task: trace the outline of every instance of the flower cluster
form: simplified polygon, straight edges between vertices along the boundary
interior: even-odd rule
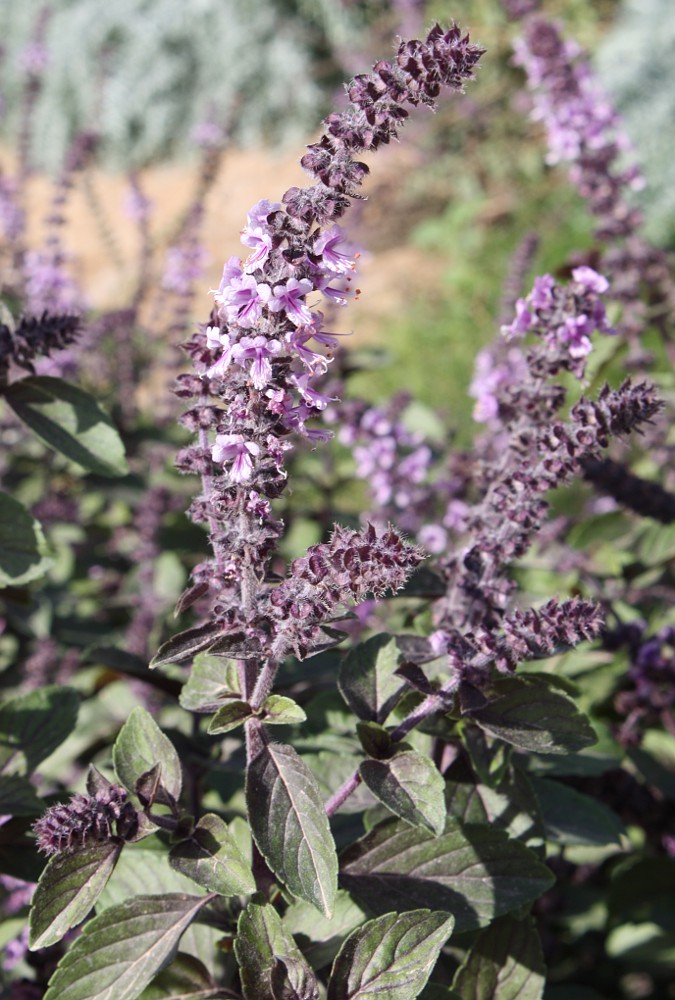
[[[119,786],[109,783],[93,795],[75,794],[67,805],[57,805],[50,807],[34,825],[39,850],[49,854],[55,854],[76,849],[89,843],[110,840],[117,838],[127,839],[135,834],[138,826],[137,812],[127,798],[127,792]]]
[[[483,470],[483,479],[488,485],[483,499],[467,515],[468,544],[461,553],[444,557],[439,564],[448,587],[446,597],[438,603],[436,611],[438,624],[495,626],[499,623],[514,585],[505,575],[506,566],[526,552],[543,522],[548,509],[544,496],[550,489],[568,482],[579,474],[582,459],[598,456],[613,437],[622,436],[650,422],[662,405],[653,386],[646,383],[632,384],[628,379],[617,391],[605,386],[595,401],[582,397],[571,409],[569,421],[550,419],[527,433],[516,422],[505,452]],[[560,406],[564,400],[564,393],[557,398]]]
[[[598,636],[605,621],[597,604],[577,598],[561,602],[553,598],[537,609],[517,610],[504,617],[498,630],[477,627],[464,633],[452,628],[437,629],[426,641],[415,637],[409,642],[405,636],[399,642],[408,662],[419,664],[447,655],[454,686],[466,682],[480,689],[489,684],[491,667],[502,673],[512,673],[520,663],[549,657]]]
[[[610,649],[627,648],[630,661],[630,666],[626,675],[624,688],[615,696],[614,707],[622,720],[618,730],[618,738],[623,744],[631,746],[640,744],[644,731],[649,727],[663,728],[675,734],[675,628],[669,625],[652,635],[647,635],[647,626],[643,620],[619,627],[605,637],[605,646]]]
[[[534,97],[534,117],[544,123],[547,132],[550,163],[566,162],[570,164],[570,176],[597,219],[596,238],[609,244],[601,260],[601,268],[612,280],[612,295],[623,304],[622,328],[634,338],[642,333],[645,325],[645,305],[640,300],[641,287],[647,286],[655,300],[673,302],[667,261],[662,251],[648,245],[640,236],[641,214],[631,203],[630,192],[641,188],[644,182],[640,169],[634,162],[624,163],[632,151],[619,117],[593,75],[587,56],[575,42],[565,40],[558,26],[540,17],[533,17],[525,22],[523,36],[515,44],[515,61],[525,69]]]
[[[412,570],[425,558],[420,549],[405,542],[391,526],[379,536],[372,524],[359,531],[337,526],[329,542],[311,546],[305,556],[293,562],[290,576],[271,592],[269,599],[275,632],[274,656],[283,655],[292,649],[302,659],[314,645],[325,647],[326,642],[320,628],[321,624],[336,618],[340,610],[360,602],[370,594],[376,597],[401,589]]]
[[[336,336],[325,329],[321,302],[344,304],[358,293],[352,286],[356,258],[337,222],[358,192],[369,169],[353,157],[358,150],[374,150],[395,137],[408,114],[404,104],[433,106],[443,85],[459,91],[483,52],[454,26],[446,32],[436,25],[423,41],[400,43],[394,62],[380,61],[371,74],[357,76],[348,88],[349,108],[326,118],[323,138],[309,146],[301,164],[316,182],[311,187],[289,189],[279,204],[262,200],[250,211],[240,239],[251,252],[244,261],[234,256],[225,265],[210,320],[186,345],[198,374],[179,377],[178,395],[197,399],[182,421],[198,434],[198,443],[184,450],[177,461],[181,471],[201,474],[204,489],[191,508],[192,518],[208,523],[215,557],[213,563],[199,566],[194,578],[217,592],[248,577],[247,592],[253,593],[251,581],[264,579],[269,556],[281,529],[272,518],[270,504],[285,489],[285,457],[293,433],[319,442],[329,437],[328,431],[309,428],[308,421],[325,409],[331,400],[317,389],[314,379],[323,374],[338,343]]]
[[[76,315],[51,315],[44,311],[41,317],[21,317],[12,330],[5,322],[0,323],[0,380],[7,377],[10,363],[13,362],[32,373],[34,369],[33,363],[37,358],[48,356],[55,351],[63,350],[76,340],[80,332],[80,318]]]

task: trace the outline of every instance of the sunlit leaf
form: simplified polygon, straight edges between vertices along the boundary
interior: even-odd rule
[[[131,792],[135,790],[136,782],[157,764],[161,765],[161,785],[177,800],[181,793],[182,781],[180,761],[173,745],[161,730],[148,711],[138,705],[131,713],[127,721],[120,731],[112,751],[114,767],[120,780]]]
[[[292,748],[281,744],[266,744],[248,767],[246,782],[246,794],[249,818],[254,838],[262,854],[273,872],[293,894],[314,904],[323,913],[330,915],[337,887],[337,859],[334,842],[316,780],[304,762]]]
[[[239,917],[235,948],[245,1000],[279,1000],[286,997],[299,997],[303,1000],[318,1000],[319,994],[316,978],[306,962],[292,937],[286,930],[277,912],[271,905],[251,902]]]
[[[460,933],[486,925],[495,917],[534,900],[550,887],[554,880],[548,868],[539,862],[535,854],[517,841],[510,840],[502,830],[485,826],[463,825],[438,837],[397,820],[389,820],[377,826],[341,854],[340,882],[359,902],[377,913],[409,909],[411,905],[452,912],[456,920],[456,930]]]
[[[14,383],[5,389],[4,396],[18,417],[26,424],[49,446],[55,449],[88,471],[106,477],[125,476],[128,471],[122,439],[109,417],[94,398],[83,390],[60,379],[47,376],[30,376]]]
[[[328,985],[327,1000],[368,1000],[373,997],[385,997],[389,1000],[415,1000],[424,986],[436,962],[439,952],[452,931],[455,919],[449,914],[421,909],[408,912],[390,913],[369,921],[352,933],[343,944],[335,960]]]
[[[474,1000],[541,1000],[545,984],[546,970],[538,933],[531,917],[520,920],[504,916],[479,933],[466,958],[453,979],[453,989],[463,998]]]
[[[251,870],[231,835],[225,822],[213,813],[202,817],[189,838],[174,845],[169,852],[169,862],[174,868],[204,887],[225,896],[244,895],[255,892],[256,886]]]
[[[121,842],[106,841],[81,847],[74,851],[57,854],[50,859],[41,876],[32,901],[30,917],[30,947],[34,950],[52,945],[61,939],[68,930],[77,925],[88,915],[106,884],[114,868],[122,848]]]
[[[210,898],[181,895],[138,896],[107,910],[86,924],[82,933],[61,961],[50,981],[44,1000],[135,1000],[153,978],[173,958],[182,934]]]
[[[394,813],[408,823],[425,827],[437,835],[443,832],[446,817],[445,786],[443,778],[429,757],[413,749],[399,753],[387,760],[365,760],[358,769],[362,780],[377,798]]]

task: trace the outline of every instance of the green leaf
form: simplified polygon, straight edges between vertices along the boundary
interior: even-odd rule
[[[4,394],[7,401],[19,418],[26,424],[49,446],[55,449],[88,471],[106,477],[125,476],[128,472],[123,443],[110,418],[90,394],[60,379],[46,376],[31,376],[14,383],[5,389]]]
[[[278,1000],[282,997],[300,997],[304,1000],[318,1000],[319,992],[315,976],[306,963],[291,935],[286,931],[276,910],[269,904],[250,902],[239,918],[237,936],[235,942],[235,954],[239,965],[241,981],[245,1000]]]
[[[27,779],[18,775],[0,775],[0,816],[37,816],[44,810],[44,804],[38,797],[34,788]]]
[[[328,985],[327,1000],[366,1000],[375,996],[392,1000],[415,1000],[429,978],[442,947],[453,929],[454,919],[450,914],[421,909],[402,913],[390,913],[369,921],[350,935],[344,943],[335,959]]]
[[[151,983],[139,996],[139,1000],[210,1000],[210,998],[227,997],[227,992],[219,987],[203,964],[192,956],[179,952],[173,962],[153,979]]]
[[[222,637],[223,629],[221,624],[209,622],[176,634],[160,646],[159,650],[150,662],[149,666],[151,669],[164,664],[173,663],[180,663],[213,646],[220,635]]]
[[[187,710],[202,713],[216,712],[223,704],[225,700],[233,697],[240,698],[240,687],[236,662],[202,652],[196,655],[191,666],[190,675],[179,696],[180,705]]]
[[[230,700],[218,710],[210,722],[208,728],[208,734],[213,735],[227,733],[237,728],[254,715],[253,711],[248,703],[240,700]]]
[[[467,713],[466,718],[470,718],[482,728],[500,739],[521,749],[538,753],[563,754],[575,752],[596,742],[596,736],[587,718],[578,709],[573,699],[559,689],[553,690],[549,679],[539,675],[522,675],[497,678],[492,685],[490,703],[483,708]]]
[[[445,785],[443,778],[430,758],[414,749],[398,753],[387,761],[367,760],[362,763],[359,770],[362,780],[376,797],[397,816],[413,825],[425,827],[437,835],[443,832],[446,818]]]
[[[344,699],[357,717],[366,721],[384,722],[406,685],[404,681],[394,673],[398,666],[399,654],[395,639],[384,632],[357,646],[346,655],[341,664],[338,679],[338,687]]]
[[[171,866],[204,887],[223,896],[246,895],[256,891],[255,881],[248,865],[231,835],[226,823],[219,817],[213,814],[207,814],[200,819],[190,838],[180,842],[171,848],[169,859]]]
[[[510,840],[502,830],[468,824],[437,837],[396,820],[388,820],[374,828],[341,855],[341,884],[361,903],[377,914],[419,905],[454,913],[458,933],[484,926],[495,918],[537,898],[551,886],[554,880],[548,868],[539,862],[533,853],[517,841]]]
[[[325,915],[330,916],[337,887],[337,859],[334,842],[316,780],[304,762],[291,747],[281,744],[266,744],[248,767],[246,781],[246,797],[252,832],[257,845],[272,871],[285,885],[293,895],[311,902]]]
[[[182,934],[210,898],[181,895],[139,896],[107,910],[86,924],[82,933],[61,961],[50,981],[44,1000],[135,1000],[150,982],[155,974],[171,961]]]
[[[574,789],[557,781],[531,776],[531,781],[539,802],[547,839],[552,842],[567,845],[601,846],[612,843],[621,844],[621,838],[627,835],[623,823],[608,807],[586,795],[578,792]]]
[[[138,895],[155,895],[159,893],[193,895],[206,895],[206,890],[199,890],[194,882],[170,866],[165,845],[154,836],[143,841],[142,845],[125,848],[111,877],[98,900],[96,908],[98,913]],[[181,940],[181,951],[192,955],[199,959],[211,972],[215,971],[218,942],[222,937],[222,932],[203,923],[195,923],[188,927]]]
[[[161,767],[161,785],[176,801],[180,796],[182,781],[180,761],[172,743],[159,728],[149,712],[140,706],[136,706],[132,711],[127,721],[120,731],[112,751],[113,761],[118,778],[131,792],[135,791],[136,782],[156,765]]]
[[[46,543],[40,524],[21,503],[6,493],[0,491],[0,587],[24,585],[44,575],[52,564],[53,560],[48,556]]]
[[[262,721],[268,725],[292,725],[304,722],[307,718],[306,713],[293,699],[273,693],[267,698],[262,707],[263,712]]]
[[[89,913],[109,879],[121,852],[122,846],[120,842],[106,841],[81,847],[74,851],[55,855],[50,859],[41,876],[33,898],[30,914],[30,949],[35,950],[57,943],[69,929],[78,925]]]
[[[452,985],[454,990],[463,998],[474,1000],[541,1000],[545,983],[546,973],[539,937],[533,919],[529,916],[522,920],[506,917],[499,919],[480,932],[463,963],[457,971]]]
[[[79,695],[71,688],[53,685],[41,688],[11,699],[0,706],[0,771],[5,774],[22,774],[27,776],[45,759],[52,754],[69,735],[75,727],[79,706]]]
[[[675,964],[675,930],[652,922],[642,923],[631,922],[614,928],[607,937],[606,950],[609,957],[621,959],[622,964],[628,964],[641,973],[645,971],[654,971],[671,977]]]
[[[332,962],[346,936],[367,919],[364,911],[354,902],[346,891],[340,889],[336,896],[332,918],[327,918],[317,912],[315,907],[303,901],[296,901],[289,906],[283,917],[284,926],[294,937],[310,965],[317,970]]]
[[[532,849],[542,848],[544,841],[544,829],[536,796],[526,775],[519,769],[510,764],[496,788],[477,781],[467,764],[461,758],[445,772],[446,786],[446,798],[448,814],[462,823],[481,824],[490,824],[504,829],[512,839],[519,840]]]

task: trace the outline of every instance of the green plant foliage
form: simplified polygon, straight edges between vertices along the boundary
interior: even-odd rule
[[[293,748],[280,744],[266,744],[247,770],[246,791],[252,832],[258,847],[270,867],[293,894],[312,903],[326,916],[330,916],[337,889],[337,858],[334,844],[318,786],[310,770]]]
[[[135,1000],[157,972],[173,957],[182,934],[209,898],[164,895],[160,896],[136,897],[108,910],[88,923],[81,936],[56,971],[45,999],[86,1000]]]
[[[93,397],[79,388],[59,379],[46,376],[35,376],[15,382],[4,390],[3,396],[16,414],[39,438],[87,471],[106,477],[124,476],[128,471],[123,443],[109,417],[101,408]]]
[[[400,913],[391,913],[369,921],[350,935],[343,945],[334,962],[328,986],[328,1000],[358,1000],[374,995],[386,996],[391,1000],[415,1000],[427,980],[440,950],[453,928],[454,921],[452,915],[424,910]]]
[[[41,526],[17,500],[5,493],[0,493],[0,586],[19,585],[28,583],[43,576],[52,564],[52,560],[48,554]]]

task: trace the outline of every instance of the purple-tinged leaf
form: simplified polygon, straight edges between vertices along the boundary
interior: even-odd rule
[[[369,921],[352,933],[343,944],[335,960],[328,985],[327,1000],[366,1000],[375,996],[395,1000],[415,1000],[429,978],[441,949],[452,931],[455,920],[451,914],[420,909],[413,911],[387,914]]]
[[[263,655],[263,647],[259,639],[248,636],[243,632],[238,632],[221,635],[207,647],[211,654],[236,659],[256,659]]]
[[[586,716],[578,709],[574,699],[558,688],[554,690],[548,679],[540,675],[524,675],[497,678],[491,686],[489,705],[466,714],[483,729],[502,740],[523,750],[547,754],[564,754],[576,752],[597,742],[597,738]]]
[[[153,979],[151,983],[139,996],[139,1000],[209,1000],[227,997],[229,992],[219,986],[204,965],[197,959],[191,955],[179,952],[173,962]]]
[[[0,708],[0,773],[28,775],[66,739],[75,727],[79,706],[79,695],[71,688],[54,685],[40,688],[6,701]]]
[[[449,830],[439,837],[396,820],[390,820],[378,825],[341,855],[341,883],[359,902],[378,914],[418,905],[454,913],[458,934],[484,926],[497,916],[530,902],[547,890],[554,880],[548,868],[539,862],[533,853],[517,841],[510,840],[502,830],[481,826],[468,825]]]
[[[169,852],[169,864],[204,888],[224,896],[247,895],[256,892],[256,885],[250,867],[242,855],[225,822],[215,814],[207,814],[200,819],[190,837],[174,845]]]
[[[87,923],[82,933],[61,961],[51,979],[44,1000],[136,1000],[155,975],[171,961],[183,933],[211,897],[198,897],[174,894],[161,896],[138,896],[107,910]]]
[[[202,652],[195,657],[190,671],[190,675],[179,696],[180,705],[187,710],[200,713],[216,712],[230,698],[241,698],[240,685],[236,662]]]
[[[235,942],[235,954],[238,961],[243,992],[245,1000],[278,1000],[282,997],[303,1000],[319,1000],[319,991],[315,976],[305,961],[293,938],[285,928],[277,912],[271,905],[250,902],[239,918],[237,936]]]
[[[405,682],[395,674],[398,665],[399,653],[395,638],[384,633],[375,636],[351,650],[343,660],[339,670],[338,686],[343,697],[357,717],[366,721],[384,722],[405,688]]]
[[[18,417],[26,424],[50,447],[54,448],[89,472],[106,477],[125,476],[128,472],[123,443],[110,418],[90,394],[60,379],[47,376],[30,376],[14,383],[4,390],[4,396]]]
[[[626,836],[625,827],[617,815],[604,804],[557,781],[531,776],[530,780],[540,807],[547,841],[564,845],[603,846],[610,844],[620,844],[622,836]]]
[[[209,735],[223,734],[231,731],[242,725],[248,719],[253,717],[254,713],[250,705],[246,702],[239,700],[230,700],[218,710],[210,722],[208,728]]]
[[[479,933],[463,963],[455,975],[452,986],[464,1000],[541,1000],[545,984],[546,970],[539,938],[533,919],[529,916],[522,920],[506,917],[501,918]]]
[[[0,587],[15,586],[22,586],[45,575],[53,561],[49,556],[43,532],[39,523],[21,503],[7,493],[0,492]]]
[[[445,786],[443,778],[430,758],[415,750],[405,750],[386,760],[365,760],[358,769],[362,779],[370,790],[391,812],[412,825],[425,827],[438,836],[444,831],[446,817]]]
[[[333,914],[330,919],[318,914],[315,907],[303,901],[297,901],[289,905],[282,919],[285,927],[294,937],[307,960],[314,969],[320,969],[332,962],[348,934],[358,926],[365,922],[366,916],[363,910],[354,902],[346,891],[339,890],[335,900]]]
[[[87,845],[70,852],[57,854],[50,859],[41,876],[33,898],[30,914],[30,947],[33,951],[59,942],[67,931],[76,926],[88,915],[108,881],[121,852],[122,842],[108,841]]]
[[[292,894],[313,904],[325,915],[330,916],[337,887],[337,858],[333,839],[317,782],[305,763],[291,747],[281,744],[266,744],[248,767],[246,782],[246,796],[249,820],[254,838],[269,867]]]
[[[127,721],[120,731],[112,751],[113,761],[118,778],[130,791],[135,792],[136,782],[154,768],[157,763],[161,766],[161,785],[176,801],[180,796],[182,781],[180,761],[172,743],[159,728],[153,718],[144,708],[137,706],[132,711]]]
[[[448,814],[461,823],[493,825],[505,830],[512,839],[519,840],[532,850],[541,851],[544,843],[544,828],[536,796],[526,775],[517,768],[510,766],[498,784],[493,787],[476,780],[468,766],[460,759],[445,773],[446,787],[446,799]]]
[[[222,625],[211,622],[178,633],[161,645],[157,653],[150,662],[149,666],[151,669],[164,664],[173,663],[180,663],[189,659],[213,645],[222,634]]]
[[[273,694],[267,698],[262,707],[264,713],[261,717],[261,721],[268,725],[294,725],[306,721],[307,717],[305,711],[292,699],[281,695]]]
[[[190,607],[203,596],[207,594],[209,590],[209,583],[198,583],[186,589],[181,595],[175,607],[174,614],[177,617]]]

